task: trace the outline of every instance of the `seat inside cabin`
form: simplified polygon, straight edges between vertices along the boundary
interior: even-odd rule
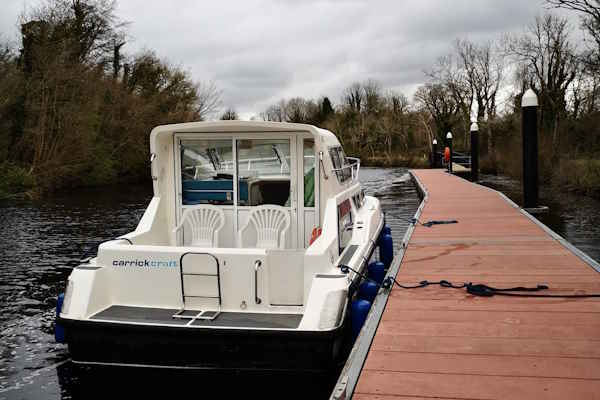
[[[312,229],[316,226],[315,189],[318,171],[315,167],[314,138],[285,135],[288,137],[263,139],[231,138],[200,139],[183,137],[179,139],[179,172],[181,192],[178,207],[178,225],[182,227],[176,234],[176,243],[193,245],[193,221],[183,220],[195,209],[218,207],[222,212],[223,223],[212,243],[212,247],[254,247],[261,243],[259,228],[255,223],[253,229],[246,229],[254,208],[259,207],[285,211],[290,219],[284,243],[277,248],[307,248]],[[297,180],[301,183],[296,190],[292,187]],[[297,210],[295,216],[292,210]]]

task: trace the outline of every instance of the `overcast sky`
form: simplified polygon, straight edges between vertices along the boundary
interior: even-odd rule
[[[498,38],[504,33],[520,31],[546,9],[543,0],[400,0],[392,1],[332,0],[264,0],[217,1],[197,0],[119,0],[117,12],[119,17],[130,22],[128,30],[131,38],[125,50],[131,54],[145,48],[155,50],[158,55],[187,70],[199,81],[214,81],[222,93],[223,107],[232,107],[245,117],[261,112],[270,104],[282,98],[328,96],[337,104],[344,88],[353,82],[371,78],[379,81],[383,88],[398,90],[411,97],[415,90],[425,79],[423,72],[440,56],[449,52],[453,40],[460,37],[480,41]],[[29,7],[39,3],[34,0],[2,0],[2,10],[0,14],[0,31],[5,39],[17,41],[17,16]],[[574,31],[578,24],[576,15],[562,12],[572,20]]]

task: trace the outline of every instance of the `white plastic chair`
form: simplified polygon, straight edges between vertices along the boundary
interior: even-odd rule
[[[224,226],[225,220],[224,212],[219,207],[212,205],[200,205],[196,207],[187,209],[183,212],[181,223],[173,230],[176,240],[179,230],[187,224],[191,228],[184,230],[184,235],[190,235],[188,244],[192,246],[209,247],[218,247],[219,230]]]
[[[241,247],[243,247],[243,232],[251,225],[255,228],[257,237],[256,247],[268,249],[285,248],[286,236],[290,226],[290,216],[288,210],[283,207],[275,205],[263,205],[253,207],[247,222],[239,232],[239,242]]]

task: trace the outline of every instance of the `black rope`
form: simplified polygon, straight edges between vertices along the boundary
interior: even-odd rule
[[[446,280],[442,280],[434,282],[424,280],[415,285],[406,285],[399,282],[392,276],[386,277],[382,283],[377,282],[366,275],[346,265],[339,265],[342,274],[351,271],[360,276],[362,280],[369,281],[375,283],[379,288],[388,289],[395,285],[403,289],[415,289],[435,285],[447,288],[460,289],[465,289],[467,293],[475,296],[486,297],[491,297],[495,295],[519,297],[563,298],[593,298],[600,297],[600,294],[537,294],[531,293],[550,289],[547,285],[540,284],[535,287],[522,287],[522,286],[507,288],[496,288],[488,285],[468,283],[456,284]]]
[[[408,221],[412,224],[414,225],[418,223],[422,226],[427,227],[432,227],[433,225],[450,224],[454,224],[459,222],[456,220],[431,220],[423,223],[418,219],[413,217],[407,220]]]
[[[456,220],[432,220],[421,224],[423,225],[422,226],[428,227],[432,227],[433,225],[450,224],[454,224],[459,222]]]
[[[468,283],[466,287],[467,292],[476,296],[489,297],[496,295],[519,297],[530,297],[553,298],[591,298],[600,297],[600,294],[543,294],[521,293],[512,293],[515,292],[532,292],[549,289],[549,287],[545,285],[539,285],[535,288],[529,288],[519,287],[506,289],[500,288],[496,288],[482,284],[476,284]]]

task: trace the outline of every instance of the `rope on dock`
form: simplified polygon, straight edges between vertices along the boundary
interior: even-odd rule
[[[422,226],[427,227],[432,227],[433,225],[452,224],[458,223],[458,221],[456,220],[432,220],[422,223],[419,219],[415,218],[412,218],[408,220],[411,224],[416,225],[414,224],[418,223]]]
[[[394,285],[402,289],[415,289],[435,285],[447,288],[460,289],[465,289],[467,293],[475,296],[486,297],[491,297],[495,295],[519,297],[533,297],[556,298],[589,298],[600,297],[600,294],[536,294],[531,292],[536,292],[551,289],[546,285],[539,284],[535,287],[525,287],[521,286],[508,288],[497,288],[483,284],[474,284],[470,282],[455,284],[447,280],[443,280],[432,282],[424,280],[415,285],[409,285],[398,282],[394,277],[390,276],[386,277],[382,283],[375,281],[364,274],[346,265],[340,265],[341,272],[346,273],[352,271],[364,280],[372,282],[382,289],[389,290]]]

